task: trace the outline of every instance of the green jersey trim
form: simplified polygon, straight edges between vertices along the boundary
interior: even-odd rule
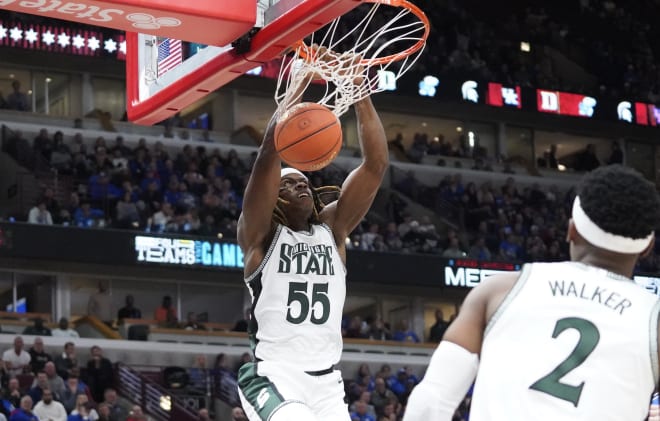
[[[532,264],[525,264],[517,280],[511,289],[504,298],[488,322],[484,331],[484,340],[488,334],[498,320],[509,305],[522,289],[530,275],[532,268]]]
[[[269,420],[275,412],[283,406],[289,403],[293,403],[293,401],[286,401],[282,396],[275,385],[265,376],[259,376],[258,371],[258,363],[247,363],[239,370],[238,379],[238,384],[240,389],[248,403],[252,406],[262,420]]]
[[[276,244],[283,227],[281,224],[278,224],[277,228],[270,245],[265,256],[255,271],[246,278],[245,277],[245,282],[248,283],[261,272],[267,263],[271,255]]]

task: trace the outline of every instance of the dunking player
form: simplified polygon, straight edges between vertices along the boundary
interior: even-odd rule
[[[449,328],[433,356],[423,381],[410,395],[404,421],[449,420],[476,376],[470,416],[471,421],[563,420],[644,420],[648,412],[650,398],[658,380],[658,299],[630,279],[638,258],[653,248],[655,230],[660,224],[660,200],[654,186],[633,170],[618,166],[599,168],[583,178],[574,203],[567,238],[570,243],[571,262],[526,264],[520,273],[493,276],[469,293],[458,317]]]
[[[363,161],[346,179],[337,200],[323,207],[318,190],[310,186],[306,177],[298,171],[290,168],[281,169],[281,161],[274,148],[273,133],[275,116],[268,128],[247,186],[238,227],[238,241],[245,255],[245,280],[253,299],[252,312],[249,327],[256,362],[245,364],[239,372],[239,394],[249,420],[294,421],[349,421],[349,413],[344,401],[344,389],[341,373],[332,366],[339,361],[342,350],[341,322],[346,290],[345,281],[345,239],[365,215],[372,203],[388,165],[388,152],[383,127],[370,99],[366,98],[355,104]]]

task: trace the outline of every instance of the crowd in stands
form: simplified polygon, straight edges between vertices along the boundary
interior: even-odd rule
[[[420,339],[418,335],[410,328],[409,323],[407,319],[403,319],[398,322],[396,328],[392,330],[392,326],[381,318],[375,318],[370,316],[365,318],[356,315],[349,317],[345,316],[342,321],[342,337],[349,338],[396,341],[398,342],[417,343],[424,342],[439,343],[453,319],[455,316],[454,314],[447,322],[441,310],[437,309],[435,315],[436,321],[429,330],[428,336]]]
[[[472,78],[499,82],[509,86],[515,85],[588,94],[600,97],[625,98],[653,102],[660,100],[660,73],[656,63],[657,46],[653,42],[657,35],[653,19],[660,11],[658,4],[651,0],[628,3],[617,3],[611,0],[584,0],[568,4],[537,1],[485,4],[475,1],[466,2],[421,0],[416,2],[429,17],[432,24],[427,50],[418,65],[419,71],[447,78]],[[560,53],[583,71],[585,77],[578,77],[569,65],[563,65],[555,52]],[[522,51],[521,42],[529,42],[529,51]]]
[[[111,143],[100,137],[89,150],[79,133],[68,143],[60,131],[51,137],[44,128],[31,143],[18,132],[6,143],[5,150],[27,167],[45,170],[53,170],[74,180],[73,190],[65,203],[59,203],[52,188],[46,188],[41,198],[27,214],[28,223],[59,224],[81,227],[112,227],[155,232],[170,232],[235,238],[238,217],[241,211],[243,193],[256,153],[242,158],[232,149],[225,156],[217,149],[212,150],[187,144],[174,156],[159,142],[149,146],[143,138],[135,148],[128,148],[120,135]],[[455,228],[438,227],[429,216],[411,214],[397,194],[392,194],[382,219],[367,218],[351,235],[347,248],[367,251],[435,254],[450,258],[466,257],[483,260],[518,261],[557,261],[567,259],[568,252],[564,237],[575,189],[561,191],[556,187],[542,188],[538,185],[519,186],[512,176],[499,186],[487,181],[478,185],[457,174],[444,176],[436,186],[429,187],[419,182],[412,171],[393,180],[395,190],[438,214],[456,220]],[[312,186],[341,185],[345,172],[331,166],[310,176]],[[423,155],[432,154],[433,145],[443,143],[423,141],[427,136],[420,134],[406,152],[411,157],[417,147]],[[659,258],[654,254],[641,263],[644,270],[657,270]],[[476,157],[473,170],[493,171]],[[592,156],[592,170],[600,164],[586,148],[584,161]],[[551,150],[547,158],[550,163],[558,161]],[[451,154],[451,149],[439,150],[440,154]]]
[[[0,377],[0,420],[9,421],[97,421],[147,421],[146,417],[139,406],[133,406],[118,397],[114,385],[114,370],[111,362],[103,356],[103,350],[97,346],[92,346],[87,364],[81,365],[74,342],[67,342],[60,355],[53,355],[45,350],[43,339],[37,335],[31,347],[27,349],[21,336],[15,336],[12,348],[3,351]],[[70,333],[68,328],[64,329],[59,329],[73,339],[79,337]]]
[[[454,1],[417,0],[416,4],[427,14],[431,22],[431,31],[424,54],[416,65],[416,71],[444,78],[470,78],[500,82],[508,86],[532,87],[581,93],[602,97],[623,98],[654,103],[660,99],[660,73],[655,58],[660,52],[653,41],[658,35],[653,17],[660,13],[660,6],[652,0],[618,3],[611,0],[583,0],[569,4],[549,4],[540,0],[486,5],[477,1]],[[12,92],[3,96],[0,92],[0,107],[27,111],[32,107],[26,94],[20,91],[20,81],[13,81]],[[375,18],[379,20],[374,26],[383,26],[397,9],[383,7]],[[521,42],[529,43],[529,51],[521,50]],[[566,59],[558,58],[559,53]]]
[[[402,367],[393,371],[389,364],[383,364],[375,374],[371,372],[369,365],[361,364],[355,377],[346,381],[350,415],[351,421],[396,421],[402,418],[409,395],[420,380],[409,367]],[[459,421],[467,419],[471,394],[471,390],[456,412],[453,419]]]

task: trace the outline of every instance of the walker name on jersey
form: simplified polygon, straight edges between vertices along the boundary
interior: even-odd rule
[[[135,236],[135,249],[138,262],[161,263],[192,266],[209,266],[239,268],[243,268],[243,254],[240,248],[236,244],[226,243],[219,243],[206,241],[144,236]]]
[[[551,292],[553,296],[572,297],[594,302],[605,306],[622,315],[625,309],[629,308],[633,305],[631,301],[617,293],[595,285],[587,285],[586,283],[580,282],[561,280],[548,281]]]
[[[334,275],[335,273],[332,256],[333,252],[333,246],[322,245],[310,245],[306,243],[300,243],[292,244],[282,243],[280,249],[278,272],[282,273],[308,274],[327,275]]]

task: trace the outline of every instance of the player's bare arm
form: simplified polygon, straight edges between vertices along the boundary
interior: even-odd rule
[[[320,216],[321,220],[331,227],[339,250],[342,256],[342,260],[346,260],[345,238],[359,223],[368,211],[376,195],[388,166],[389,160],[386,138],[382,124],[370,98],[368,97],[355,104],[358,123],[358,132],[361,150],[363,155],[363,162],[349,174],[342,186],[340,195],[337,201],[325,207]]]
[[[237,232],[238,242],[245,255],[245,273],[250,274],[257,268],[264,256],[264,244],[273,234],[272,213],[277,202],[280,178],[281,160],[275,149],[274,142],[274,129],[277,122],[277,115],[274,115],[268,125],[246,188],[243,201],[243,209],[239,218]]]
[[[456,409],[476,377],[478,365],[478,356],[481,351],[485,328],[493,315],[515,283],[518,278],[518,272],[491,276],[468,294],[457,317],[447,330],[440,345],[433,355],[423,381],[414,389],[408,401],[404,421],[426,420],[431,421],[450,421]]]

